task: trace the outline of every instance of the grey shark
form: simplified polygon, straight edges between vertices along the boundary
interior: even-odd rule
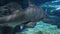
[[[5,11],[7,10],[7,11],[10,10],[12,14],[6,16],[0,17],[0,24],[8,24],[8,25],[13,25],[15,26],[19,24],[26,24],[27,25],[30,24],[29,26],[26,27],[29,27],[31,24],[34,24],[32,25],[31,28],[32,26],[35,26],[35,23],[41,20],[45,22],[54,22],[54,20],[49,18],[48,18],[48,16],[45,12],[41,7],[38,7],[38,6],[34,5],[34,3],[29,2],[29,7],[24,10],[23,9],[22,10],[20,5],[16,3],[10,3],[5,6],[3,6],[3,8],[5,7],[5,8],[7,8],[7,9],[3,9]],[[27,23],[27,22],[29,22]],[[31,23],[31,24],[30,23]]]

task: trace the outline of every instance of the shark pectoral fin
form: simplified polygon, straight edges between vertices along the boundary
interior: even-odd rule
[[[35,22],[30,22],[25,25],[27,28],[34,28],[36,24]]]

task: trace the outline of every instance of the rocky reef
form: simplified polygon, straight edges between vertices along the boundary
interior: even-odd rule
[[[28,28],[21,32],[15,33],[17,34],[21,34],[19,33],[24,34],[60,34],[60,29],[58,29],[56,25],[53,25],[45,23],[42,21],[38,22],[37,22],[36,26],[33,28]]]

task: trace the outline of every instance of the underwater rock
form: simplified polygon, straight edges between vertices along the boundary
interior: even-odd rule
[[[45,22],[53,25],[57,25],[59,29],[60,28],[60,7],[59,6],[60,6],[59,2],[60,3],[60,1],[56,0],[54,1],[47,2],[43,4],[40,7],[44,8],[44,9],[47,14],[49,16],[47,17],[48,19],[43,20]],[[49,19],[51,19],[49,20]],[[56,1],[56,2],[55,2]]]
[[[37,31],[39,32],[35,32],[35,34],[43,34],[43,32],[41,31]]]
[[[25,34],[37,34],[37,32],[41,31],[42,33],[43,34],[56,34],[54,33],[59,34],[60,34],[60,29],[57,28],[57,26],[45,23],[42,21],[38,22],[37,22],[36,26],[33,28],[27,28],[20,33]],[[18,34],[20,34],[19,32]]]

